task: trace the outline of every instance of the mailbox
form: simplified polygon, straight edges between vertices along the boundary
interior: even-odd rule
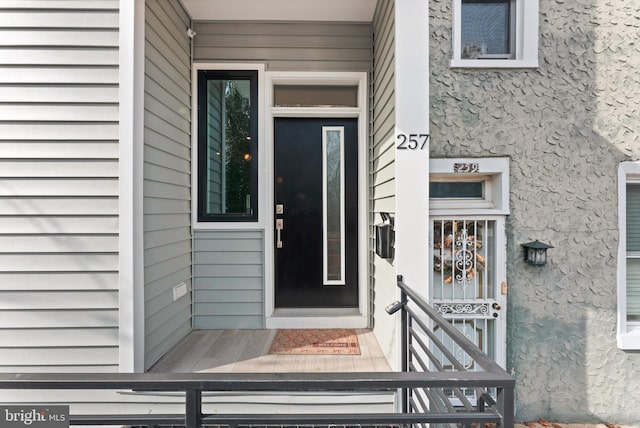
[[[375,242],[376,250],[376,254],[383,259],[392,259],[394,256],[395,234],[392,219],[388,213],[380,213],[383,222],[375,225],[375,232],[376,238]]]

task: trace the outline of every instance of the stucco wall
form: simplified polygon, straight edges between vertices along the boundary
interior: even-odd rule
[[[540,68],[533,70],[451,70],[451,0],[431,0],[431,157],[511,157],[511,215],[507,218],[509,292],[508,299],[508,369],[517,379],[517,420],[544,418],[558,421],[639,423],[640,409],[637,402],[640,379],[640,354],[617,350],[616,333],[617,167],[622,160],[640,159],[640,116],[637,105],[640,95],[640,3],[621,0],[540,0]],[[523,263],[520,244],[535,239],[550,243],[556,247],[549,251],[550,264],[538,269]]]

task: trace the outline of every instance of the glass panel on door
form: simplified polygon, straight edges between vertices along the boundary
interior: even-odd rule
[[[345,226],[344,183],[344,127],[323,127],[323,241],[323,284],[328,285],[344,285],[345,261]]]

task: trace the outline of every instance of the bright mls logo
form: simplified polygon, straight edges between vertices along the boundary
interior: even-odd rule
[[[0,428],[69,428],[69,406],[0,406]]]

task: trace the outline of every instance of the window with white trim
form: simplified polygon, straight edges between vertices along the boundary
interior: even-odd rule
[[[453,58],[451,62],[451,67],[504,68],[538,67],[538,0],[453,0]]]
[[[619,222],[620,238],[618,256],[618,345],[621,349],[640,349],[640,162],[626,162],[620,165],[619,176]]]
[[[465,213],[474,215],[495,214],[509,214],[508,189],[509,163],[508,158],[452,158],[441,159],[433,158],[429,160],[430,169],[429,206],[431,215],[448,215],[452,209],[457,210],[463,209]]]

